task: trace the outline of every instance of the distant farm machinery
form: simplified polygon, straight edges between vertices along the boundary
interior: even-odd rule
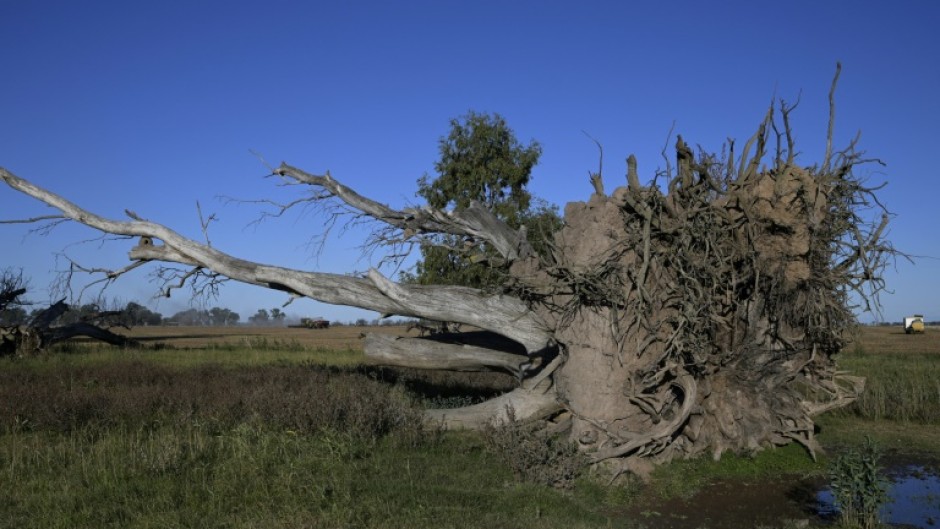
[[[327,329],[330,325],[330,321],[320,318],[301,318],[299,325],[291,325],[288,327],[297,328],[320,329]]]
[[[914,315],[904,318],[904,329],[906,334],[912,334],[916,333],[921,334],[925,333],[924,315]]]

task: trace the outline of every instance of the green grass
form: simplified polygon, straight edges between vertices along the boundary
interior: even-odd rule
[[[485,449],[481,436],[474,434],[445,434],[419,427],[420,408],[402,385],[382,381],[383,372],[304,364],[244,365],[244,351],[227,351],[235,361],[224,366],[213,363],[186,368],[141,352],[112,357],[110,351],[91,351],[67,355],[1,361],[0,374],[0,528],[113,527],[390,527],[601,527],[608,521],[595,502],[596,490],[589,496],[515,482],[511,470]],[[435,381],[446,389],[449,378]]]
[[[44,432],[14,432],[0,438],[0,526],[13,528],[188,527],[527,527],[599,527],[607,521],[583,499],[548,488],[513,483],[509,471],[493,463],[474,435],[448,435],[444,441],[413,448],[391,437],[377,442],[365,442],[337,432],[306,436],[245,425],[221,432],[195,424],[182,428],[88,428],[61,435]]]
[[[854,404],[838,412],[839,415],[850,415],[868,420],[879,419],[926,424],[940,424],[940,355],[923,353],[889,354],[867,352],[862,346],[857,346],[852,350],[843,354],[839,358],[839,368],[867,377],[865,391]]]
[[[826,461],[824,457],[814,462],[804,448],[794,443],[783,447],[761,451],[753,456],[743,456],[731,454],[724,454],[719,462],[708,458],[701,458],[677,461],[657,468],[652,475],[651,492],[661,498],[689,498],[712,482],[720,480],[759,480],[783,476],[798,475],[805,478],[824,475],[826,468]]]
[[[653,527],[656,521],[624,514],[649,501],[650,513],[659,509],[656,502],[689,497],[719,480],[756,481],[785,475],[818,476],[826,474],[826,459],[815,464],[798,444],[761,452],[753,457],[725,455],[719,463],[706,459],[675,462],[657,469],[646,486],[629,479],[624,485],[608,486],[596,476],[582,477],[567,491],[518,482],[509,466],[487,447],[481,434],[420,431],[414,418],[421,404],[412,398],[414,390],[438,392],[431,400],[466,399],[475,382],[463,375],[425,375],[360,368],[361,352],[337,352],[271,340],[194,350],[180,349],[120,350],[105,346],[79,346],[33,358],[0,360],[0,528],[113,527],[323,527],[438,528],[457,527]],[[911,451],[937,455],[937,394],[930,392],[940,378],[940,356],[871,354],[859,348],[843,355],[841,367],[869,377],[868,391],[854,408],[821,417],[819,439],[827,449],[860,446],[867,433],[888,451]]]

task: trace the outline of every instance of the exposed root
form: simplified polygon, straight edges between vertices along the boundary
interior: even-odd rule
[[[595,463],[611,458],[624,456],[638,450],[640,456],[647,456],[655,454],[663,450],[669,443],[678,430],[686,423],[696,403],[697,394],[697,387],[693,378],[688,375],[682,375],[673,382],[673,386],[680,390],[683,394],[682,405],[679,412],[673,420],[659,426],[651,431],[639,435],[622,444],[601,449],[591,455],[591,461]]]
[[[487,425],[505,423],[511,419],[506,410],[513,410],[513,419],[521,421],[537,420],[548,416],[562,409],[552,388],[550,381],[547,380],[534,389],[519,388],[501,396],[476,405],[450,409],[431,409],[426,412],[429,421],[446,429],[480,429]]]

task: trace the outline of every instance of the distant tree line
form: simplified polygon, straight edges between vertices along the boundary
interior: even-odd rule
[[[129,302],[123,305],[118,301],[74,305],[57,320],[58,324],[65,325],[81,322],[97,321],[106,325],[130,327],[167,325],[190,326],[233,326],[241,324],[260,326],[283,326],[287,324],[288,315],[280,308],[260,309],[245,322],[241,321],[240,314],[222,306],[208,309],[189,308],[167,317],[137,302]],[[27,324],[34,316],[46,309],[48,305],[28,301],[25,296],[29,288],[29,282],[22,271],[0,268],[0,289],[9,299],[0,299],[0,326],[8,327]],[[416,320],[408,318],[378,318],[372,319],[360,318],[353,321],[330,321],[333,326],[354,326],[358,327],[406,325]]]
[[[285,324],[287,315],[280,308],[274,308],[269,311],[262,308],[257,311],[254,315],[248,318],[250,324],[260,326],[281,326]]]
[[[230,326],[237,325],[240,319],[240,315],[227,308],[215,307],[211,309],[198,309],[192,308],[178,312],[172,316],[165,318],[164,323],[173,325],[192,326]]]

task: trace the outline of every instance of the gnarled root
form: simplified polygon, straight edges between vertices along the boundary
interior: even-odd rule
[[[673,386],[681,391],[683,395],[683,400],[679,411],[671,421],[659,425],[651,431],[641,434],[621,444],[605,447],[591,455],[592,462],[596,463],[612,458],[621,457],[637,451],[637,455],[647,456],[657,453],[670,444],[673,435],[681,429],[689,418],[696,402],[697,386],[693,377],[689,375],[682,375],[672,382]]]
[[[433,423],[442,425],[445,429],[479,429],[487,425],[506,423],[510,420],[508,410],[512,410],[514,419],[518,421],[535,420],[546,417],[562,409],[561,405],[558,401],[550,380],[546,379],[536,387],[531,389],[519,388],[498,397],[479,404],[453,409],[431,409],[426,412],[428,419]]]

